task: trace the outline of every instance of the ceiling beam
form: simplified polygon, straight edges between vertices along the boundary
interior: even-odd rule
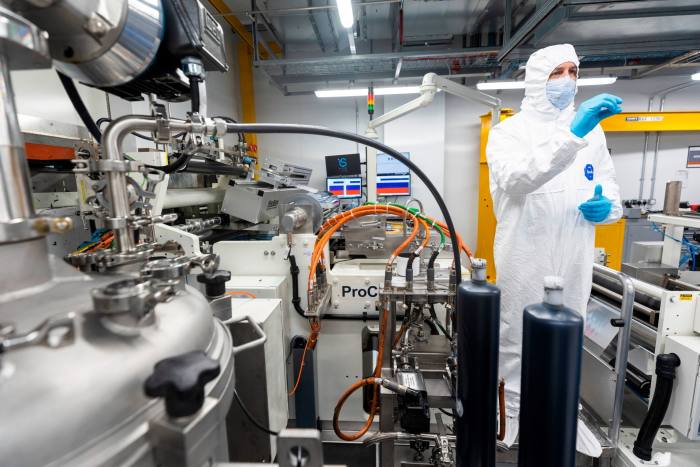
[[[258,66],[267,67],[272,66],[315,65],[349,64],[354,62],[369,61],[377,61],[394,60],[402,58],[406,61],[426,59],[480,57],[495,57],[498,53],[500,49],[495,47],[481,47],[479,48],[470,48],[457,50],[429,51],[407,51],[391,53],[363,54],[320,57],[314,57],[290,59],[264,60],[255,64]]]
[[[253,35],[240,21],[232,12],[224,0],[209,0],[210,4],[216,9],[233,30],[251,49],[255,50]],[[282,55],[282,49],[276,42],[270,42],[269,46],[275,53],[275,55],[280,56]],[[270,58],[270,54],[264,49],[260,51],[260,58],[265,59]]]
[[[498,61],[501,62],[506,59],[511,52],[518,47],[537,29],[539,25],[549,17],[562,2],[564,0],[548,0],[536,8],[535,12],[512,34],[509,40],[505,42],[498,55]]]

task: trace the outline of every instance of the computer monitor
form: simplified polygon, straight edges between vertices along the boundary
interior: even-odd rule
[[[350,154],[326,156],[325,158],[327,177],[329,178],[358,176],[361,175],[361,162],[359,153]]]
[[[334,195],[340,199],[354,199],[361,198],[362,194],[362,181],[361,177],[345,177],[337,178],[327,178],[327,191]]]
[[[383,197],[386,196],[411,196],[411,183],[410,174],[405,175],[377,175],[377,196]]]
[[[410,169],[397,159],[392,156],[382,153],[377,153],[376,159],[377,175],[401,175],[410,174]],[[405,152],[401,154],[405,156],[405,157],[410,158],[410,153]]]
[[[382,153],[377,153],[377,182],[376,184],[377,196],[383,197],[392,196],[411,196],[411,177],[409,168],[392,156]],[[406,152],[401,154],[408,158],[410,154]]]

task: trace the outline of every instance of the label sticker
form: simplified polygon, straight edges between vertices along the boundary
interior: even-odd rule
[[[693,296],[694,295],[690,294],[685,293],[687,294],[680,294],[680,300],[683,301],[691,301],[693,300]]]
[[[625,118],[626,121],[633,122],[654,122],[663,121],[664,117],[662,116],[630,116]]]

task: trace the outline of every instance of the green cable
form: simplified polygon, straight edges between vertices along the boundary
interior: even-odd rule
[[[440,234],[440,240],[439,249],[443,249],[445,245],[446,241],[446,236],[442,228],[431,219],[428,218],[421,214],[419,208],[409,208],[409,207],[394,203],[365,202],[364,205],[384,205],[396,207],[404,210],[410,213],[419,218],[427,223],[431,226]]]

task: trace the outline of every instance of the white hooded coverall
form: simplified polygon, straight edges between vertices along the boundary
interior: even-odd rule
[[[595,225],[584,219],[577,206],[593,197],[595,185],[602,184],[604,195],[612,201],[612,209],[604,223],[614,222],[620,218],[622,211],[613,165],[601,127],[597,126],[583,138],[576,137],[569,128],[575,113],[573,103],[563,110],[556,109],[547,98],[545,87],[551,72],[564,61],[580,64],[572,45],[565,44],[544,48],[532,54],[526,65],[525,96],[519,113],[495,126],[490,133],[486,151],[490,174],[490,187],[497,224],[494,247],[494,255],[498,286],[502,289],[499,372],[505,380],[507,417],[516,419],[519,413],[523,310],[526,305],[542,302],[543,296],[543,278],[553,275],[563,277],[565,305],[581,313],[584,320],[592,283]]]

